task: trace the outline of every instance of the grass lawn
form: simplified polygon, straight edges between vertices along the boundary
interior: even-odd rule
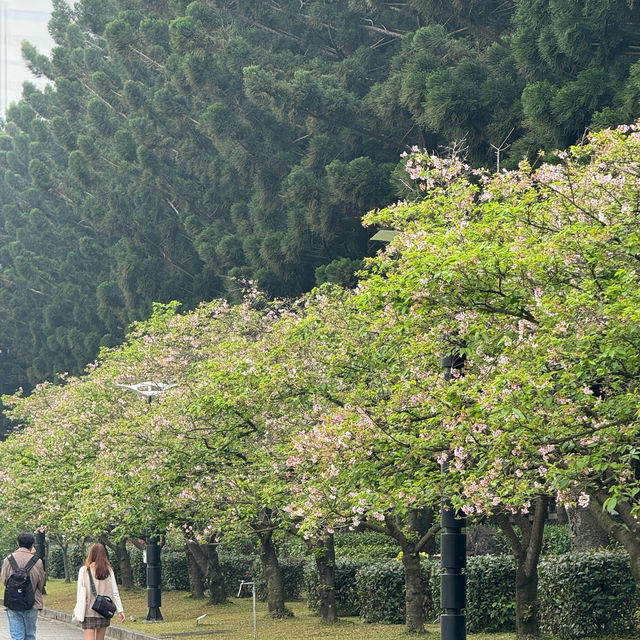
[[[162,614],[165,622],[151,623],[145,622],[148,609],[146,590],[136,589],[132,591],[120,591],[127,619],[123,626],[160,637],[170,634],[195,632],[191,635],[179,636],[182,640],[205,640],[212,637],[221,640],[253,640],[252,602],[250,598],[242,599],[231,598],[228,605],[208,606],[201,600],[192,600],[186,592],[167,591],[162,594]],[[335,625],[323,625],[317,616],[312,615],[305,602],[286,603],[296,616],[283,620],[273,620],[268,617],[265,603],[257,602],[257,628],[259,640],[308,640],[312,639],[335,640],[406,640],[404,625],[364,624],[357,618],[345,618]],[[75,603],[76,583],[66,583],[62,580],[51,579],[47,583],[47,592],[44,603],[47,608],[71,612]],[[470,640],[514,640],[515,634],[468,635]],[[438,624],[427,627],[434,636],[439,635]],[[225,632],[198,636],[197,631],[221,631]],[[196,618],[205,613],[206,617],[196,626]],[[135,623],[128,619],[132,616],[136,618]]]

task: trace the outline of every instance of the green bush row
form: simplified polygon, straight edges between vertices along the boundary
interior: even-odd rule
[[[568,639],[602,635],[627,635],[636,630],[635,615],[638,604],[638,595],[631,572],[628,554],[621,551],[599,551],[587,553],[573,553],[558,557],[557,561],[544,560],[540,569],[539,593],[541,616],[541,631],[546,634]]]
[[[539,568],[540,629],[546,634],[568,639],[602,635],[626,634],[635,630],[635,612],[638,602],[628,556],[622,552],[601,551],[588,553],[559,555],[542,561]],[[358,615],[367,622],[402,623],[405,618],[405,591],[403,567],[399,561],[387,561],[375,563],[338,560],[336,564],[336,605],[339,615]],[[515,629],[515,568],[511,556],[478,556],[467,559],[467,629],[470,633],[511,631]],[[426,593],[424,608],[426,620],[435,621],[439,614],[440,568],[438,559],[430,558],[422,561],[422,575]],[[310,562],[304,572],[309,607],[317,612],[319,603],[319,587],[313,566]]]

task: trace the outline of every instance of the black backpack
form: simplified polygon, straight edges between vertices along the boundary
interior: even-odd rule
[[[8,558],[13,571],[7,580],[5,587],[4,600],[4,606],[10,610],[23,611],[33,608],[35,601],[35,593],[29,575],[30,571],[39,558],[34,555],[24,567],[19,567],[12,553]]]

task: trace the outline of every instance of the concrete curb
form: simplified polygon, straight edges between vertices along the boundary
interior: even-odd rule
[[[158,636],[154,636],[144,633],[117,626],[111,625],[107,628],[106,638],[110,640],[159,640]],[[43,617],[63,622],[75,626],[79,628],[79,624],[72,621],[72,614],[47,608],[43,608],[40,613]]]

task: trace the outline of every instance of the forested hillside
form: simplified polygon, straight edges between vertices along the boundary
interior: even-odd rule
[[[634,0],[414,0],[387,2],[373,0],[80,0],[72,10],[65,0],[55,0],[50,30],[57,44],[49,58],[25,45],[31,68],[53,82],[43,93],[27,84],[23,100],[10,108],[0,139],[0,390],[5,392],[49,378],[56,372],[77,372],[96,356],[98,346],[117,344],[130,321],[148,316],[153,301],[179,300],[189,306],[201,300],[237,294],[239,278],[251,278],[273,295],[297,295],[325,279],[347,282],[363,256],[375,250],[359,221],[364,212],[408,194],[395,169],[401,153],[414,145],[435,150],[453,143],[467,148],[470,163],[495,167],[498,153],[503,167],[539,150],[566,147],[586,130],[634,120],[640,113],[640,8]]]

